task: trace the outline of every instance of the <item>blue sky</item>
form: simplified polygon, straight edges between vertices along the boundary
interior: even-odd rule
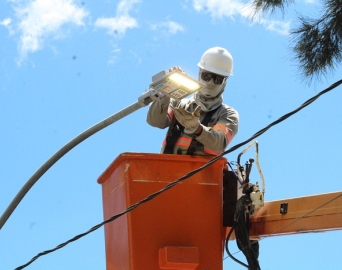
[[[320,7],[318,1],[298,1],[284,14],[278,13],[251,20],[247,2],[237,0],[151,1],[128,0],[116,1],[30,0],[22,1],[12,0],[0,2],[0,119],[2,126],[0,137],[0,212],[3,212],[23,185],[41,165],[70,140],[100,121],[134,103],[148,87],[154,74],[173,66],[181,66],[190,76],[197,77],[197,64],[203,52],[213,46],[225,47],[234,57],[234,75],[229,79],[224,95],[224,101],[238,111],[240,116],[240,130],[230,146],[238,144],[341,78],[341,68],[309,86],[303,82],[296,63],[292,58],[288,33],[296,24],[296,12],[315,17]],[[145,120],[148,107],[144,107],[91,137],[69,152],[44,174],[19,205],[0,232],[0,269],[13,269],[25,263],[40,252],[50,249],[103,221],[101,187],[96,181],[99,176],[120,153],[129,152],[158,153],[166,131],[150,127]],[[259,158],[266,182],[265,201],[305,196],[342,190],[339,174],[342,130],[342,108],[340,104],[342,92],[341,86],[321,97],[309,106],[259,137]],[[339,255],[341,231],[266,238],[260,242],[260,265],[263,270],[284,269],[340,269]],[[104,232],[99,230],[51,254],[41,257],[26,269],[105,269]],[[230,259],[225,259],[223,269],[244,269]],[[234,162],[243,147],[225,157]],[[259,181],[258,175],[254,171],[251,181]],[[231,252],[237,252],[236,244],[231,242]],[[240,252],[236,258],[244,259]],[[249,154],[254,157],[254,149]]]

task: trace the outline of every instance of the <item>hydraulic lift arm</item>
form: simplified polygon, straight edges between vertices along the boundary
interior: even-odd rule
[[[292,234],[312,232],[319,232],[331,230],[337,230],[342,229],[342,191],[336,192],[302,197],[266,202],[262,208],[250,218],[250,238],[258,238],[268,236],[276,236],[288,234]]]
[[[308,196],[267,202],[263,202],[265,190],[265,184],[264,177],[258,159],[258,143],[255,141],[245,149],[238,156],[236,173],[240,183],[240,189],[242,189],[242,193],[248,193],[252,201],[249,207],[249,212],[250,216],[249,223],[249,235],[251,239],[256,239],[267,236],[274,236],[290,234],[313,232],[317,232],[342,229],[342,191]],[[254,185],[249,183],[249,175],[254,159],[249,159],[245,169],[240,163],[240,157],[253,146],[256,146],[255,159],[260,177],[262,181],[262,186],[260,190],[258,184]],[[249,188],[253,187],[256,192],[244,192]]]

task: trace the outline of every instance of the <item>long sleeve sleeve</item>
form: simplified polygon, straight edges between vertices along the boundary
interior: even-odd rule
[[[171,122],[169,114],[170,107],[169,109],[170,98],[165,96],[163,97],[158,99],[152,102],[149,107],[146,120],[149,125],[163,129],[169,126],[170,126]]]
[[[236,134],[237,134],[238,130],[239,116],[237,112],[233,109],[225,105],[224,110],[219,112],[217,122],[213,125],[209,123],[209,127],[203,126],[203,130],[201,134],[195,138],[196,140],[202,143],[206,147],[214,151],[223,152],[228,145]]]

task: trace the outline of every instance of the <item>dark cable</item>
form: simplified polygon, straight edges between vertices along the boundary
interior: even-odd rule
[[[233,170],[231,163],[233,162],[228,162],[228,164],[236,179],[240,184],[241,185],[244,183],[239,180],[241,179],[239,179],[237,174],[234,169]]]
[[[252,243],[249,238],[249,214],[246,208],[252,203],[251,199],[249,194],[245,194],[238,199],[236,206],[236,211],[234,217],[235,222],[237,223],[234,229],[235,233],[237,246],[242,251],[246,258],[248,263],[248,269],[253,270],[260,270],[258,259],[256,255],[254,245],[252,248]],[[256,253],[259,253],[258,249]]]
[[[320,96],[330,91],[338,86],[342,83],[342,80],[339,80],[327,88],[305,102],[298,108],[286,114],[256,133],[248,139],[232,147],[225,151],[221,154],[215,157],[210,160],[204,165],[192,171],[175,181],[170,183],[160,190],[150,195],[144,199],[132,205],[124,211],[116,215],[93,227],[85,233],[80,234],[69,240],[59,245],[53,249],[47,250],[38,254],[34,257],[27,263],[23,265],[16,268],[15,270],[19,270],[24,268],[29,265],[37,259],[42,256],[48,254],[57,250],[65,246],[70,243],[75,241],[84,236],[96,230],[106,224],[131,211],[140,205],[154,198],[160,194],[174,186],[180,182],[192,176],[210,165],[215,162],[223,156],[229,153],[234,151],[244,145],[251,141],[265,132],[273,126],[283,121],[292,115],[296,113],[313,102]]]
[[[237,223],[235,221],[229,232],[225,240],[225,249],[227,253],[228,256],[227,256],[220,261],[218,261],[207,267],[203,270],[207,270],[211,268],[220,263],[226,259],[230,257],[232,259],[236,262],[247,268],[249,267],[249,266],[240,261],[233,256],[230,252],[228,246],[229,240],[234,229]],[[236,252],[234,253],[236,254],[242,251],[240,250]]]
[[[237,224],[237,221],[235,221],[232,227],[229,232],[225,242],[225,248],[228,255],[228,256],[236,262],[247,268],[249,268],[249,266],[237,259],[230,253],[228,246],[229,240],[231,235]]]

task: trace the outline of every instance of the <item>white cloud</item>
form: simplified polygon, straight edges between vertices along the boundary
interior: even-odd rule
[[[269,20],[261,20],[262,24],[265,25],[266,29],[277,32],[282,35],[287,35],[289,34],[290,26],[290,22],[285,22]]]
[[[243,8],[244,4],[243,4],[238,0],[193,0],[193,5],[196,11],[202,12],[206,12],[210,13],[213,18],[217,18],[228,17],[233,18],[234,15],[237,15],[241,13],[241,9]]]
[[[279,34],[286,35],[289,33],[290,22],[285,22],[273,20],[268,20],[257,18],[258,16],[254,14],[250,4],[246,4],[239,0],[193,0],[193,6],[196,11],[201,12],[205,12],[209,13],[215,19],[219,19],[223,17],[228,17],[234,20],[234,16],[241,16],[244,18],[249,19],[254,18],[253,21],[258,23],[264,25],[267,30],[278,32]]]
[[[0,21],[0,27],[1,25],[7,28],[10,34],[14,34],[13,27],[12,19],[11,18],[7,18],[2,21]]]
[[[96,20],[95,25],[96,27],[105,28],[107,29],[110,34],[124,34],[128,28],[133,28],[137,26],[137,23],[135,19],[128,16],[119,16],[121,17],[109,18],[100,18]]]
[[[151,26],[152,30],[157,30],[159,28],[166,28],[167,35],[168,34],[169,34],[173,35],[178,33],[179,32],[184,32],[184,30],[185,30],[183,26],[173,21],[165,21],[167,22],[163,22],[156,24],[155,24]]]
[[[79,26],[83,25],[83,20],[89,14],[83,9],[78,7],[74,4],[74,0],[32,0],[34,1],[25,2],[25,6],[21,1],[13,1],[16,5],[14,8],[17,18],[19,21],[17,29],[20,33],[19,52],[20,56],[19,63],[24,59],[25,59],[28,53],[36,51],[44,47],[44,41],[48,38],[58,38],[62,37],[64,33],[62,27],[67,24],[73,24]]]
[[[0,25],[6,26],[7,27],[11,24],[12,20],[9,18],[4,19],[1,23],[0,21]]]
[[[130,10],[133,8],[134,4],[138,3],[141,1],[139,0],[121,0],[118,5],[116,12],[116,17],[107,18],[103,17],[96,20],[95,22],[95,26],[100,28],[104,28],[108,30],[108,33],[115,35],[117,34],[121,35],[125,33],[127,29],[134,28],[138,26],[136,19],[135,19],[129,15]]]
[[[0,25],[5,26],[10,34],[11,35],[15,34],[14,33],[12,20],[11,18],[7,18],[5,19],[1,22],[0,20]]]

